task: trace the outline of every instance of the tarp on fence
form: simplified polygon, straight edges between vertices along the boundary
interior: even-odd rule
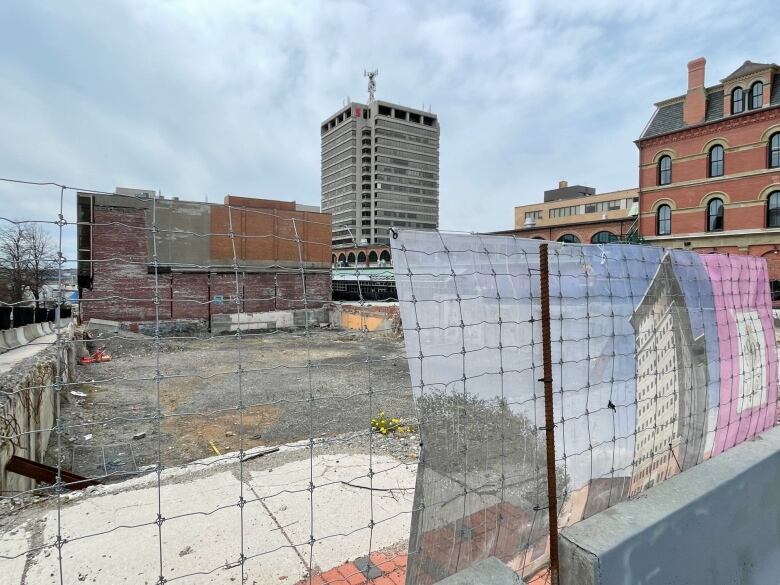
[[[777,354],[765,260],[749,256],[699,255],[693,252],[623,244],[585,245],[549,243],[549,274],[559,526],[565,526],[633,496],[771,427],[777,419]],[[526,578],[545,570],[548,546],[544,403],[538,239],[403,231],[392,242],[395,274],[411,378],[420,417],[423,443],[410,545],[409,578],[417,585],[434,583],[486,557],[497,556]]]

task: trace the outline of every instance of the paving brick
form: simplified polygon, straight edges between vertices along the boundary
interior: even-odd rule
[[[361,571],[352,563],[347,563],[337,568],[338,570],[349,585],[364,585],[367,580]]]
[[[368,582],[371,585],[398,585],[392,581],[392,580],[385,576],[377,577],[377,578]]]
[[[372,553],[370,558],[375,565],[384,573],[388,573],[392,571],[396,568],[392,556],[382,553]]]
[[[386,577],[390,579],[395,585],[405,585],[406,571],[396,570],[387,574]]]
[[[337,567],[319,575],[326,584],[335,584],[337,583],[342,585],[347,582],[345,578]]]

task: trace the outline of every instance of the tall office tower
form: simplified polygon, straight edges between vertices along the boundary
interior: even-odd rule
[[[350,102],[321,124],[321,191],[322,211],[333,215],[333,248],[370,244],[389,244],[390,227],[432,229],[438,228],[439,172],[439,124],[436,114],[373,99],[375,71],[369,76],[369,104]]]

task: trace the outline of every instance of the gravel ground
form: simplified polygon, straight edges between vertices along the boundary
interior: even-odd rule
[[[114,356],[111,362],[77,367],[77,381],[62,406],[63,438],[63,467],[89,477],[110,476],[107,480],[118,479],[156,463],[159,442],[163,466],[170,467],[238,449],[243,434],[243,448],[290,443],[314,437],[330,438],[318,447],[367,452],[370,418],[380,411],[414,425],[415,413],[402,340],[379,335],[328,330],[316,329],[307,338],[302,331],[244,335],[240,342],[233,336],[204,339],[163,339],[158,356],[152,338],[130,333],[98,340]],[[375,434],[374,448],[399,457],[414,456],[417,439],[412,433],[388,438]],[[154,377],[159,358],[159,399],[162,418],[159,424],[155,419],[158,389]],[[57,438],[53,433],[46,461],[55,463]],[[238,412],[239,401],[244,404],[243,418]],[[242,373],[238,375],[239,351]]]

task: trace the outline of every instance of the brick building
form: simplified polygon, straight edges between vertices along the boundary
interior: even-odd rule
[[[356,246],[352,246],[341,248],[334,248],[331,260],[334,268],[343,267],[387,267],[391,266],[392,264],[390,247],[386,245],[362,243]]]
[[[162,198],[153,191],[118,189],[116,194],[79,193],[77,198],[78,230],[78,280],[83,318],[101,318],[127,322],[155,321],[154,295],[159,294],[159,319],[202,319],[208,322],[213,314],[235,313],[237,288],[234,258],[238,266],[238,295],[242,313],[303,307],[303,284],[300,269],[302,255],[308,307],[319,306],[331,298],[331,215],[308,210],[291,202],[227,196],[223,205]],[[158,263],[156,285],[153,252],[156,246]],[[157,233],[151,229],[156,215]]]
[[[777,65],[746,62],[716,85],[705,87],[705,58],[700,58],[688,63],[688,88],[686,94],[657,103],[655,113],[636,143],[640,152],[640,232],[647,241],[667,247],[694,249],[698,251],[756,255],[767,258],[774,300],[780,299],[780,122],[780,70]]]
[[[578,185],[571,186],[565,181],[560,181],[558,188],[545,191],[543,202],[515,207],[515,229],[497,233],[512,234],[523,237],[575,243],[603,243],[627,240],[636,230],[635,224],[638,207],[637,188],[606,193],[596,194],[595,188]]]

